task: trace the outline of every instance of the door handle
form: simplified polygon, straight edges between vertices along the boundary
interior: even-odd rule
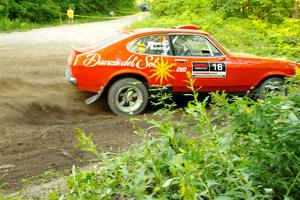
[[[187,59],[175,59],[175,63],[176,62],[184,63],[187,62]]]
[[[221,57],[220,56],[219,61],[225,61],[226,57]]]

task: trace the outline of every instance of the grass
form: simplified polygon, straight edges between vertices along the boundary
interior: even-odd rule
[[[16,196],[14,197],[8,195],[4,197],[3,195],[2,199],[1,198],[1,191],[0,194],[0,200],[5,199],[13,200],[24,199],[25,199],[32,194],[31,188],[35,187],[36,188],[42,186],[43,184],[47,184],[52,182],[59,184],[63,181],[71,174],[71,170],[58,171],[54,170],[48,170],[40,174],[29,178],[25,178],[21,179],[22,185],[22,189],[15,192]],[[63,191],[64,187],[63,189],[61,185],[59,187],[53,186],[58,190]],[[41,195],[47,191],[42,192],[45,188],[46,187],[42,187],[41,191]],[[0,190],[5,190],[5,184],[2,189],[1,187]],[[46,188],[47,190],[51,190],[54,188]],[[61,179],[62,181],[59,180]]]
[[[68,25],[68,21],[67,17],[63,16],[61,16],[61,21],[59,16],[58,14],[58,19],[51,23],[42,24],[34,23],[24,20],[20,19],[12,20],[5,18],[0,19],[0,32],[5,32],[7,33],[15,31],[25,31],[38,28],[50,27],[53,26]],[[88,18],[89,15],[83,15],[88,17],[77,17],[75,16],[74,20],[74,24],[88,23],[112,20],[116,19],[116,17],[122,17],[127,15],[131,13],[122,13],[119,15],[115,17],[111,17],[107,15],[101,14],[96,14]]]

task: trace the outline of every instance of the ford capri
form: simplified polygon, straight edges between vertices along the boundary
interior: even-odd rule
[[[102,94],[106,93],[108,104],[113,113],[120,115],[139,114],[143,112],[148,102],[149,96],[149,90],[154,87],[167,87],[171,92],[182,93],[186,93],[190,92],[187,73],[194,79],[194,88],[200,88],[199,92],[207,92],[222,91],[235,93],[245,93],[250,92],[255,93],[258,98],[264,98],[264,94],[269,89],[268,85],[275,83],[283,84],[285,77],[294,76],[296,67],[300,67],[297,63],[273,59],[246,57],[231,55],[208,33],[198,29],[198,27],[191,25],[186,25],[169,29],[157,28],[132,30],[120,32],[117,36],[111,37],[85,49],[73,49],[70,54],[66,71],[67,80],[81,90],[95,93],[95,95],[85,100],[87,104],[95,102]]]

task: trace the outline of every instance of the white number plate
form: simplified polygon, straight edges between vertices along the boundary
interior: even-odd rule
[[[214,77],[221,78],[225,78],[226,76],[227,66],[226,68],[226,63],[222,62],[193,62],[192,65],[192,73],[193,77],[198,78],[216,78]]]

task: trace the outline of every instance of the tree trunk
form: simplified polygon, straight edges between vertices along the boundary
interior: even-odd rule
[[[292,12],[292,18],[300,19],[299,18],[299,0],[294,0],[294,2]]]

